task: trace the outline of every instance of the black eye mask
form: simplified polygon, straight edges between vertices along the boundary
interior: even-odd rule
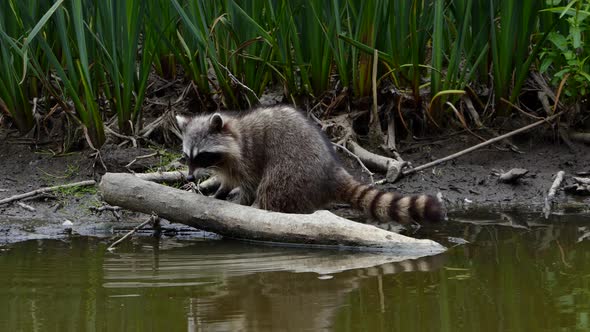
[[[191,162],[195,167],[204,168],[216,165],[217,164],[221,161],[223,157],[223,153],[209,152],[201,152],[191,160]]]

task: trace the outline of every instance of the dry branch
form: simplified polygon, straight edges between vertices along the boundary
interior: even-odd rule
[[[276,242],[317,246],[355,247],[400,252],[417,256],[430,255],[444,251],[444,247],[434,241],[410,238],[369,225],[354,222],[337,216],[327,211],[317,211],[312,214],[289,214],[267,211],[215,199],[142,180],[129,174],[107,173],[103,177],[99,187],[103,197],[109,204],[144,213],[154,213],[173,222],[177,222],[227,237],[246,240]]]
[[[44,193],[55,191],[61,189],[74,187],[81,186],[89,186],[95,184],[95,180],[88,180],[72,183],[67,184],[41,188],[36,190],[21,194],[16,195],[0,200],[0,205],[8,203],[30,197],[38,195]]]
[[[20,200],[41,194],[56,191],[62,189],[74,187],[80,187],[91,186],[96,184],[95,180],[86,180],[83,181],[41,188],[25,193],[16,195],[0,200],[0,205]],[[171,172],[166,172],[158,173],[160,172],[148,173],[137,173],[133,175],[146,181],[163,182],[169,182],[180,181],[187,178],[186,171],[173,171]]]
[[[515,183],[521,178],[529,172],[528,170],[520,168],[514,168],[509,171],[499,175],[499,181],[505,183]]]
[[[544,215],[547,220],[551,212],[551,205],[557,190],[563,181],[564,177],[564,171],[559,171],[556,176],[554,181],[550,189],[546,198],[545,199],[545,205],[543,209]]]
[[[148,219],[131,230],[118,240],[111,244],[107,249],[107,251],[112,251],[118,244],[122,242],[126,239],[145,226],[149,223],[156,223],[159,217],[154,215],[153,215]]]
[[[31,206],[21,202],[17,202],[17,205],[22,208],[28,211],[32,212],[36,212],[36,210],[35,208]]]
[[[562,115],[562,112],[561,112],[548,117],[533,123],[500,136],[491,139],[453,154],[420,166],[404,171],[402,175],[408,175],[453,159],[457,158],[468,153],[489,145],[507,138],[517,134],[528,130],[550,121]]]
[[[574,177],[573,178],[573,179],[576,183],[572,185],[568,186],[565,187],[564,190],[569,193],[577,195],[581,195],[586,196],[590,195],[590,178]]]

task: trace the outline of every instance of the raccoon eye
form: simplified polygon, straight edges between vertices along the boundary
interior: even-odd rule
[[[182,164],[187,164],[188,159],[188,155],[187,157],[186,153],[183,153],[181,157],[179,158],[179,162]]]
[[[203,152],[198,154],[195,158],[195,159],[200,166],[205,167],[211,166],[219,162],[222,158],[223,157],[221,153],[209,152]]]

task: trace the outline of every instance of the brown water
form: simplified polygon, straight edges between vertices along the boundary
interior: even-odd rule
[[[106,253],[107,241],[93,238],[30,241],[0,247],[0,331],[311,331],[326,330],[349,331],[555,331],[590,330],[590,239],[580,239],[590,228],[590,217],[557,217],[547,223],[533,216],[491,214],[474,222],[474,217],[457,217],[455,221],[434,229],[423,229],[415,235],[431,237],[452,246],[452,237],[465,239],[471,243],[456,246],[439,256],[396,263],[396,257],[383,254],[264,246],[230,241],[136,238],[124,244],[114,253]]]

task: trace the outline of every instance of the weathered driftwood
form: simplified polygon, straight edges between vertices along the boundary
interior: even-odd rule
[[[564,190],[568,193],[577,195],[586,196],[590,195],[590,178],[577,177],[573,177],[573,180],[577,183],[565,187]]]
[[[312,214],[288,214],[261,210],[251,207],[238,205],[142,180],[132,175],[119,173],[106,173],[98,187],[105,201],[112,205],[116,205],[128,209],[145,213],[154,213],[166,219],[231,238],[247,240],[287,243],[316,246],[343,246],[383,250],[418,256],[431,255],[445,251],[444,247],[434,241],[410,238],[369,225],[354,222],[337,216],[327,211],[317,211]]]
[[[370,169],[386,173],[386,180],[389,182],[395,182],[402,173],[402,169],[407,163],[403,161],[400,161],[373,153],[365,149],[356,143],[350,140],[346,143],[349,150],[354,154]]]
[[[565,173],[564,171],[559,171],[556,175],[555,179],[545,199],[545,205],[543,209],[544,215],[547,220],[551,212],[551,205],[557,190],[563,181]]]
[[[500,173],[499,180],[500,182],[507,183],[515,183],[521,178],[529,172],[528,170],[520,168],[514,168],[509,171],[501,174]]]

